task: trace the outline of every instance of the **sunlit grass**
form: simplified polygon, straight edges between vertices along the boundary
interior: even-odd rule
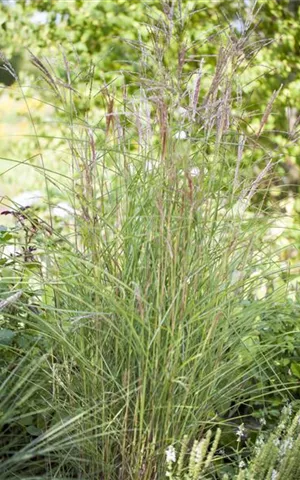
[[[263,410],[273,394],[278,402],[291,398],[295,382],[284,383],[272,360],[282,352],[282,345],[262,336],[272,320],[293,315],[293,307],[281,293],[287,289],[286,283],[270,292],[261,289],[266,277],[280,276],[282,269],[276,253],[265,237],[273,221],[264,200],[277,158],[257,147],[261,155],[256,165],[259,172],[243,164],[245,154],[250,164],[255,146],[240,129],[233,112],[241,106],[237,95],[239,66],[231,40],[227,43],[219,57],[215,74],[204,90],[200,90],[202,69],[195,71],[194,83],[168,69],[154,49],[149,60],[150,67],[156,60],[157,72],[156,78],[142,76],[129,99],[124,85],[117,91],[104,86],[101,97],[105,114],[95,121],[96,112],[90,117],[78,112],[81,99],[72,83],[72,72],[66,70],[67,86],[33,56],[32,61],[44,78],[48,103],[53,102],[53,117],[58,119],[48,131],[44,120],[36,123],[24,90],[19,85],[34,134],[29,138],[33,149],[18,157],[11,142],[12,159],[1,163],[2,179],[8,179],[7,194],[12,197],[9,185],[16,177],[16,190],[42,189],[44,197],[39,210],[8,212],[22,232],[8,241],[23,247],[15,259],[2,248],[3,265],[11,271],[1,279],[13,291],[22,290],[21,301],[10,310],[3,307],[3,325],[17,324],[16,329],[34,336],[34,346],[10,375],[11,360],[4,367],[5,383],[13,383],[11,397],[15,403],[6,412],[5,423],[16,429],[14,406],[20,396],[32,401],[27,414],[32,416],[36,435],[22,429],[19,446],[6,441],[0,479],[27,478],[34,469],[41,478],[64,478],[146,480],[161,479],[165,472],[164,453],[167,446],[184,438],[195,439],[209,428],[250,417],[255,420],[255,406]],[[55,218],[54,206],[62,198],[70,207],[68,218]],[[268,120],[266,114],[258,123],[258,138]],[[171,39],[163,37],[161,49],[167,49]],[[42,358],[37,377],[34,358]],[[16,354],[17,348],[12,346],[9,354]]]

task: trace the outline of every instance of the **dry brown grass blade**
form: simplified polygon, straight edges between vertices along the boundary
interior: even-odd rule
[[[270,171],[272,168],[273,164],[272,159],[270,159],[267,164],[264,168],[258,175],[251,185],[250,189],[245,190],[244,189],[239,198],[239,201],[246,201],[247,204],[249,204],[252,198],[256,192],[260,183],[266,176]]]
[[[31,62],[42,74],[44,80],[45,80],[55,93],[57,95],[60,97],[60,93],[57,87],[57,83],[49,71],[41,61],[38,57],[36,57],[29,49],[29,51],[31,58]]]
[[[259,138],[262,132],[272,110],[273,106],[274,103],[281,90],[283,85],[281,85],[279,89],[274,91],[270,100],[267,105],[264,113],[258,130],[256,134],[256,138]]]
[[[229,60],[232,48],[230,44],[225,48],[221,48],[218,56],[216,68],[214,76],[210,87],[206,96],[204,100],[203,105],[205,108],[210,102],[210,104],[215,102],[217,97],[218,88],[223,80]]]

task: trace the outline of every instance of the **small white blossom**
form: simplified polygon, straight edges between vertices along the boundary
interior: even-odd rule
[[[235,31],[239,33],[244,34],[247,29],[247,27],[242,18],[236,18],[231,22],[231,26]]]
[[[8,245],[5,245],[2,251],[2,254],[7,257],[16,255],[18,253],[16,249],[16,245],[12,245],[6,244]]]
[[[195,455],[195,464],[199,464],[201,462],[202,456],[202,452],[204,444],[204,443],[203,439],[201,442],[199,442],[196,448]]]
[[[292,414],[292,406],[290,403],[288,404],[287,405],[283,407],[282,412],[283,415],[286,415],[290,417]]]
[[[276,480],[278,475],[278,472],[275,470],[273,470],[271,476],[271,480]]]
[[[239,468],[241,469],[245,467],[246,465],[246,464],[242,459],[239,463]]]
[[[258,454],[261,450],[265,443],[264,438],[264,436],[263,435],[259,435],[256,440],[255,445],[255,452]]]
[[[273,443],[277,448],[280,444],[280,441],[277,437],[276,439],[274,439]]]
[[[289,438],[285,440],[281,446],[280,451],[280,455],[284,456],[289,448],[289,450],[291,450],[293,446],[293,440],[290,438]]]
[[[244,424],[241,424],[236,431],[236,434],[239,442],[243,437],[244,439],[246,435],[246,431],[244,425]]]
[[[176,452],[174,446],[170,445],[166,450],[165,452],[166,456],[166,462],[169,463],[175,463],[176,461]]]
[[[190,171],[190,175],[193,177],[199,176],[200,174],[200,169],[197,167],[192,167]]]
[[[13,198],[13,202],[17,207],[21,207],[32,206],[38,204],[43,199],[43,195],[41,191],[26,191]]]
[[[260,424],[263,426],[267,425],[266,424],[266,422],[265,418],[261,418],[260,420]]]
[[[181,130],[175,133],[177,134],[174,135],[175,139],[177,139],[182,140],[187,139],[187,135],[185,131],[183,130]]]
[[[189,112],[186,108],[179,106],[175,111],[175,115],[176,113],[179,117],[183,118],[187,118],[189,116]]]
[[[264,445],[265,441],[264,443],[264,435],[259,435],[256,440],[256,445],[260,447]]]

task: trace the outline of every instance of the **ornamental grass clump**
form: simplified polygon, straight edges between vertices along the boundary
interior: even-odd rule
[[[41,163],[27,166],[43,175],[46,201],[43,215],[50,228],[43,232],[36,228],[31,252],[39,268],[24,260],[20,269],[21,255],[3,259],[22,276],[11,285],[12,291],[22,284],[22,299],[26,298],[21,310],[8,311],[2,321],[34,334],[48,361],[41,372],[45,380],[45,421],[34,418],[42,432],[33,439],[25,437],[25,444],[6,448],[9,454],[1,480],[28,474],[37,466],[41,478],[83,478],[87,480],[160,480],[165,474],[164,453],[166,446],[183,437],[196,438],[205,430],[209,432],[192,447],[190,462],[185,465],[186,438],[174,475],[188,474],[188,480],[195,480],[210,471],[218,443],[223,443],[220,429],[213,437],[208,428],[253,413],[256,405],[263,406],[272,394],[279,401],[291,397],[295,382],[284,383],[273,363],[273,358],[280,355],[283,346],[262,336],[279,315],[291,317],[290,305],[269,279],[282,274],[279,256],[265,240],[265,235],[273,222],[264,200],[278,157],[276,152],[266,152],[258,142],[270,114],[270,102],[254,139],[243,131],[239,120],[242,109],[243,76],[258,48],[249,31],[243,38],[219,33],[220,47],[214,70],[206,67],[200,52],[195,71],[190,71],[188,49],[184,41],[184,26],[187,18],[182,10],[174,8],[166,14],[161,13],[151,26],[153,44],[147,46],[148,56],[130,73],[120,72],[116,86],[91,82],[87,88],[78,63],[65,59],[57,72],[44,61],[32,56],[32,62],[42,76],[33,92],[42,91],[49,106],[51,97],[59,131],[43,151],[37,128],[36,147]],[[53,216],[55,195],[70,204],[71,220],[57,222]],[[49,150],[55,159],[62,150],[61,165],[67,172],[45,167]],[[173,476],[174,450],[168,450],[168,473]],[[263,281],[270,282],[263,295],[258,295]]]

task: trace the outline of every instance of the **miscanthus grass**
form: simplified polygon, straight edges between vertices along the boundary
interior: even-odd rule
[[[44,176],[47,202],[42,222],[34,231],[31,240],[38,249],[34,255],[41,268],[18,267],[24,273],[21,284],[29,301],[28,315],[22,317],[23,326],[42,338],[46,357],[39,372],[45,393],[37,399],[29,387],[32,413],[41,400],[45,418],[38,436],[24,445],[7,447],[0,478],[29,478],[35,470],[39,478],[124,479],[161,479],[165,473],[164,452],[176,439],[204,437],[192,449],[188,478],[195,479],[210,467],[221,433],[218,429],[210,441],[212,430],[220,421],[224,423],[233,405],[237,416],[240,407],[254,401],[264,403],[272,392],[288,398],[290,385],[283,385],[271,361],[281,346],[261,341],[260,332],[270,317],[288,313],[289,306],[277,290],[261,293],[262,279],[278,277],[283,270],[265,237],[273,221],[266,213],[264,199],[277,158],[276,152],[266,152],[259,142],[276,96],[270,100],[254,140],[239,127],[238,114],[242,109],[243,75],[258,45],[252,43],[251,31],[239,38],[222,33],[214,73],[200,56],[196,71],[184,74],[189,61],[188,50],[184,42],[182,12],[175,9],[157,19],[151,27],[154,44],[145,46],[140,42],[133,46],[142,49],[138,75],[119,75],[119,86],[90,84],[85,104],[83,83],[78,84],[79,66],[64,58],[65,82],[46,60],[32,55],[32,61],[42,78],[37,86],[49,100],[54,97],[53,110],[59,120],[60,133],[50,145],[64,149],[62,161],[69,173],[64,175],[45,166],[41,127],[36,126],[36,148],[43,161],[28,166]],[[62,220],[56,216],[53,198],[59,194],[67,202],[69,215]],[[99,108],[86,108],[96,94]],[[24,97],[32,95],[30,89],[19,86]],[[27,363],[24,372],[32,373]],[[169,452],[169,464],[174,452]]]

